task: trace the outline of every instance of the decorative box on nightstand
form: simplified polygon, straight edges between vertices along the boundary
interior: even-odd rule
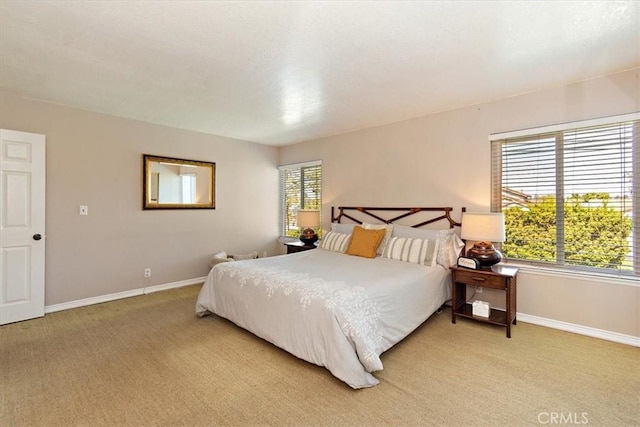
[[[474,270],[455,266],[451,267],[452,275],[452,323],[456,324],[456,317],[462,317],[502,326],[506,326],[507,339],[511,337],[511,325],[516,323],[517,275],[518,269],[514,267],[498,264],[489,269],[482,269]],[[500,310],[493,308],[489,309],[488,317],[474,316],[472,302],[467,300],[466,294],[467,286],[473,286],[503,290],[505,294],[506,310]]]

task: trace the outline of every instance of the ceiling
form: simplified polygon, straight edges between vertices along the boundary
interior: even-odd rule
[[[22,96],[77,108],[270,145],[286,145],[490,101],[639,67],[640,63],[640,2],[636,1],[290,1],[55,1],[0,0],[0,87]]]

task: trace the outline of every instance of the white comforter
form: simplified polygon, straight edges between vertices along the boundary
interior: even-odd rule
[[[430,267],[382,258],[368,259],[319,249],[267,258],[218,264],[211,270],[195,304],[198,316],[214,313],[229,320],[304,360],[327,368],[338,378],[354,388],[372,387],[379,382],[371,373],[383,369],[380,355],[409,334],[450,298],[450,280],[448,272],[442,266]]]

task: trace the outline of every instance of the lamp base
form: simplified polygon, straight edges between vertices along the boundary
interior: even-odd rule
[[[502,260],[502,254],[494,248],[494,246],[489,242],[476,242],[467,252],[467,256],[476,259],[479,263],[481,267],[490,267],[498,263]]]
[[[302,231],[299,238],[305,245],[311,245],[315,243],[318,239],[318,237],[314,230],[310,228],[306,228],[302,230]]]

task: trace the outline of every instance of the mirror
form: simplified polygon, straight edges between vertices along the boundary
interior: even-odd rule
[[[144,154],[143,159],[144,168],[143,209],[215,209],[215,163],[164,157]]]

